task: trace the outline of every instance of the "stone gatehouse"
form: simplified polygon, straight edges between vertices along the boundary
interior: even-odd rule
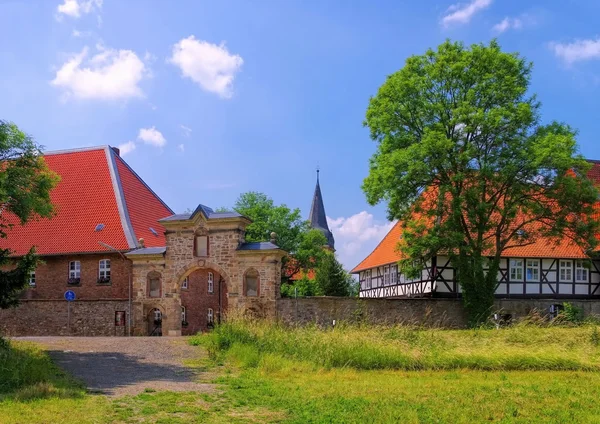
[[[166,246],[162,248],[143,248],[132,251],[126,255],[132,262],[133,300],[133,333],[137,335],[150,334],[154,332],[171,335],[192,334],[205,329],[229,311],[263,317],[276,317],[276,299],[280,296],[281,262],[284,253],[272,242],[246,243],[244,239],[245,229],[250,220],[234,212],[216,213],[201,204],[192,214],[174,215],[160,221],[165,228]]]

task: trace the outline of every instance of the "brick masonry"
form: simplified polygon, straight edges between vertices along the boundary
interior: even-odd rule
[[[319,325],[330,326],[334,320],[338,322],[351,322],[362,321],[381,324],[409,324],[453,328],[466,328],[467,320],[460,299],[369,299],[325,297],[312,297],[296,299],[279,299],[277,306],[277,316],[279,320],[287,324],[296,325],[303,325],[314,323]],[[561,304],[566,300],[539,299],[496,299],[495,304],[496,310],[503,313],[511,314],[514,318],[519,318],[529,315],[534,309],[543,312],[548,311],[552,304]],[[575,306],[581,308],[586,316],[600,316],[600,300],[577,300],[567,300]]]

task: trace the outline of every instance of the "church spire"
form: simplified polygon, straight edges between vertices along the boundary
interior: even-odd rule
[[[319,180],[319,168],[317,168],[317,178],[316,185],[309,217],[309,220],[312,228],[320,230],[325,236],[327,240],[327,245],[334,250],[334,237],[328,227],[325,210],[322,197]]]

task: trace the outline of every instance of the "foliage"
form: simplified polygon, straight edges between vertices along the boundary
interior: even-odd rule
[[[312,268],[318,266],[323,255],[323,247],[326,243],[326,239],[320,231],[311,229],[309,223],[301,219],[301,211],[297,208],[292,210],[285,205],[275,205],[273,200],[264,193],[254,192],[248,192],[240,195],[233,208],[237,212],[251,219],[252,223],[246,228],[246,242],[270,240],[272,231],[276,233],[276,243],[280,248],[289,253],[288,257],[284,257],[282,274],[284,279],[301,271],[307,271]]]
[[[467,48],[461,43],[446,41],[435,50],[428,50],[424,55],[410,57],[403,68],[390,76],[370,101],[365,122],[378,146],[370,162],[370,171],[362,186],[371,205],[386,201],[389,219],[400,219],[405,229],[399,247],[404,258],[400,268],[410,275],[416,274],[427,260],[441,252],[449,255],[455,268],[471,324],[476,326],[488,318],[493,302],[497,273],[502,253],[507,248],[531,244],[543,236],[558,242],[564,238],[571,240],[588,252],[598,243],[594,236],[599,223],[591,217],[598,192],[586,177],[590,165],[578,152],[574,130],[561,123],[540,124],[540,103],[529,92],[532,65],[516,54],[502,52],[496,41]]]
[[[336,258],[332,252],[326,251],[326,252],[320,264],[316,270],[315,281],[320,295],[329,296],[349,296],[355,280],[344,270],[342,265]]]
[[[0,120],[0,237],[6,238],[8,230],[12,223],[11,217],[15,217],[22,225],[32,218],[43,217],[50,217],[53,213],[53,207],[50,200],[50,191],[58,181],[58,177],[48,169],[42,156],[41,149],[31,137],[20,131],[16,125]],[[26,287],[28,274],[35,266],[37,260],[33,247],[29,253],[18,261],[14,269],[7,271],[0,271],[0,308],[6,308],[18,304],[18,294]],[[0,249],[0,267],[6,267],[12,265],[9,249]]]
[[[564,321],[574,323],[578,323],[582,322],[584,317],[583,314],[583,309],[576,306],[569,302],[563,302],[563,309],[560,313],[559,318]]]
[[[339,322],[334,329],[323,329],[313,326],[292,328],[274,323],[232,319],[217,327],[213,332],[192,338],[191,343],[206,345],[212,358],[219,359],[237,344],[253,346],[260,355],[273,354],[292,360],[304,361],[319,367],[330,368],[420,370],[450,370],[461,369],[484,370],[600,370],[600,355],[597,346],[591,339],[589,326],[570,328],[555,326],[542,327],[529,325],[519,325],[498,330],[494,329],[461,330],[423,329],[406,326],[353,325]]]
[[[297,296],[300,297],[318,296],[322,294],[321,293],[317,284],[314,278],[310,280],[305,274],[301,279],[297,280],[292,284],[288,283],[283,283],[281,286],[281,293],[282,297],[286,297],[293,298]]]

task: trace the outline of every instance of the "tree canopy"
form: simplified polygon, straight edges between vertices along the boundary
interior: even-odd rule
[[[14,224],[14,217],[18,218],[19,224],[24,224],[31,219],[39,217],[50,217],[54,210],[50,200],[50,191],[58,181],[58,176],[48,169],[43,158],[40,146],[36,144],[34,140],[23,132],[14,124],[0,120],[0,237],[7,238],[7,228]],[[33,247],[28,254],[16,261],[16,265],[10,270],[0,271],[0,309],[18,305],[18,294],[26,287],[29,273],[36,265],[37,260]],[[10,249],[0,249],[0,266],[11,266]]]
[[[541,123],[539,102],[529,90],[532,65],[516,53],[504,53],[496,41],[465,47],[462,43],[446,41],[435,50],[428,50],[425,54],[408,58],[403,68],[389,77],[369,103],[365,123],[378,147],[370,162],[370,171],[362,186],[371,205],[386,201],[389,218],[400,220],[405,228],[399,248],[402,254],[401,269],[410,274],[416,272],[426,260],[442,252],[449,255],[457,275],[471,323],[477,324],[488,318],[492,306],[501,254],[509,247],[531,244],[543,237],[556,243],[571,241],[590,253],[596,244],[597,222],[591,217],[598,193],[586,176],[590,165],[578,152],[574,129],[559,122]]]
[[[323,255],[323,247],[327,241],[320,231],[311,229],[309,222],[301,219],[301,211],[297,208],[292,210],[284,204],[280,205],[275,205],[273,200],[264,193],[254,192],[248,192],[240,195],[233,208],[237,212],[251,219],[252,223],[246,228],[246,242],[269,240],[272,232],[276,233],[276,244],[282,249],[289,253],[288,257],[284,257],[282,273],[284,280],[301,271],[307,271],[312,268],[318,266]]]

